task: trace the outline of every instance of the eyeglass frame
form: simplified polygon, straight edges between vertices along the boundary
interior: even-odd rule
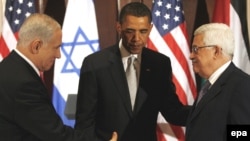
[[[216,47],[216,45],[206,45],[204,46],[192,46],[191,48],[191,52],[197,54],[199,49],[209,47]]]

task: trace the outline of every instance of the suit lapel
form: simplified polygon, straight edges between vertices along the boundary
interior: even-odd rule
[[[139,111],[146,100],[147,98],[147,94],[144,90],[143,88],[143,84],[146,82],[150,82],[151,81],[146,78],[151,78],[146,76],[151,75],[150,70],[151,70],[149,61],[146,59],[148,59],[147,54],[148,53],[146,48],[145,47],[142,51],[141,58],[141,62],[140,77],[139,81],[138,90],[136,98],[135,108],[134,113],[135,114]]]
[[[221,89],[221,85],[215,85],[217,86],[212,86],[207,93],[198,104],[199,105],[195,106],[197,101],[195,102],[193,107],[191,116],[191,120],[197,116],[206,106],[209,102],[210,101],[218,95]]]
[[[147,55],[148,53],[148,49],[146,48],[143,49],[141,57],[141,63],[140,76],[138,89],[136,99],[134,110],[135,111],[132,111],[132,107],[131,105],[129,91],[126,78],[124,71],[123,65],[122,63],[120,51],[118,46],[116,46],[111,49],[112,53],[112,55],[110,55],[109,60],[114,66],[111,71],[112,78],[115,83],[117,88],[118,88],[119,92],[120,95],[123,100],[125,106],[127,110],[129,115],[132,117],[138,112],[139,112],[143,104],[146,100],[147,98],[147,94],[143,89],[143,81],[146,82],[150,82],[150,80],[144,80],[147,78],[151,78],[146,76],[151,75],[150,70],[151,70],[149,61],[146,59],[148,59]]]
[[[120,47],[116,46],[110,51],[112,51],[111,55],[109,57],[109,61],[113,66],[110,72],[113,80],[115,82],[117,89],[118,87],[119,94],[121,97],[123,101],[123,103],[127,110],[128,114],[132,117],[132,107],[131,105],[129,91],[126,78],[124,71],[124,70],[120,53],[119,48]]]
[[[217,81],[213,84],[209,90],[205,96],[204,94],[204,96],[197,106],[195,106],[196,102],[197,101],[195,101],[191,114],[190,121],[194,119],[207,105],[211,100],[220,94],[220,92],[225,84],[226,84],[227,81],[226,81],[228,78],[230,74],[231,76],[232,71],[236,68],[232,62],[227,69],[223,72]]]
[[[135,107],[133,113],[135,115],[139,112],[143,104],[147,98],[147,93],[140,87],[139,86],[137,93]]]
[[[29,74],[33,76],[37,81],[39,81],[45,86],[43,81],[42,81],[41,77],[39,77],[35,70],[31,67],[31,65],[24,60],[19,54],[16,53],[18,52],[13,51],[9,54],[19,63],[16,65],[20,65],[21,68],[21,66],[26,67],[22,69],[27,69],[27,72],[29,72]]]

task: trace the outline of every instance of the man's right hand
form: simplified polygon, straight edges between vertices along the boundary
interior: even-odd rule
[[[118,136],[117,132],[113,132],[112,137],[110,141],[117,141],[118,137]]]

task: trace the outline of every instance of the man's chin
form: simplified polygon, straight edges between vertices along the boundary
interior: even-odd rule
[[[140,54],[142,51],[142,49],[134,49],[130,51],[130,53],[135,54]]]

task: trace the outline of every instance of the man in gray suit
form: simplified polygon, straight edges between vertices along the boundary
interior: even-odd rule
[[[194,71],[207,80],[210,84],[207,90],[201,98],[202,93],[197,96],[200,101],[196,100],[188,119],[186,130],[186,141],[227,141],[227,125],[250,125],[250,77],[234,65],[232,61],[234,49],[234,35],[227,25],[220,23],[212,23],[203,25],[197,29],[194,34],[194,39],[192,45],[192,52],[189,57],[192,61]]]

